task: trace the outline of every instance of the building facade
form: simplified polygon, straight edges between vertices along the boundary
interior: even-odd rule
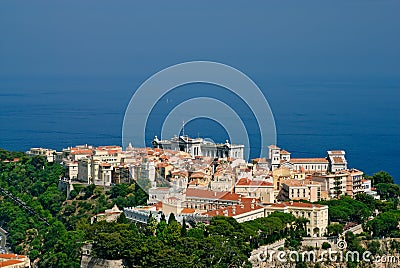
[[[293,200],[305,200],[311,202],[316,202],[321,200],[321,186],[319,183],[308,180],[299,180],[291,179],[283,182],[279,197],[282,201]]]
[[[153,147],[156,148],[167,150],[183,151],[190,154],[192,157],[201,156],[217,158],[226,158],[228,157],[238,159],[244,159],[244,145],[239,145],[231,144],[227,141],[223,144],[216,144],[212,142],[206,140],[202,138],[191,138],[187,136],[183,136],[175,137],[169,140],[159,140],[156,135],[152,143]]]
[[[324,205],[306,203],[292,202],[282,202],[284,203],[274,204],[265,207],[265,216],[267,216],[274,212],[279,211],[279,212],[290,213],[296,217],[302,217],[308,219],[309,221],[306,225],[307,234],[313,237],[321,237],[326,233],[328,224],[328,206],[322,206]]]

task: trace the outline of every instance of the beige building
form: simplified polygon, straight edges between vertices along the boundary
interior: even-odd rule
[[[319,183],[308,180],[299,180],[291,179],[283,182],[282,184],[282,188],[280,192],[279,197],[282,201],[293,200],[306,200],[310,202],[315,202],[321,200],[321,186]]]
[[[321,184],[321,191],[325,191],[328,193],[328,197],[329,199],[338,198],[338,197],[346,194],[348,173],[345,171],[338,171],[338,172],[326,174],[313,174],[312,177],[312,181],[317,182]]]
[[[66,166],[67,170],[67,177],[72,180],[77,180],[78,176],[78,162],[72,161],[67,161],[63,164]]]
[[[290,168],[281,166],[282,167],[277,168],[272,171],[273,180],[274,184],[274,190],[279,191],[281,188],[282,183],[286,180],[291,178],[292,174],[292,172]]]
[[[235,193],[240,195],[244,197],[254,198],[258,199],[263,203],[274,203],[274,188],[272,183],[264,181],[256,180],[250,180],[246,178],[242,178],[236,183],[235,188]]]
[[[309,221],[306,225],[307,234],[313,237],[320,237],[324,235],[326,231],[328,224],[328,206],[323,205],[306,203],[294,202],[285,202],[277,204],[272,204],[265,207],[265,216],[267,216],[274,212],[279,211],[279,212],[290,213],[296,217],[303,217],[309,220]]]
[[[348,175],[347,174],[346,187],[346,192],[349,196],[353,197],[359,193],[361,193],[365,190],[362,184],[362,181],[364,177],[364,173],[363,172],[356,169],[352,169],[345,171]]]
[[[96,185],[110,186],[112,182],[112,174],[114,166],[118,166],[122,164],[124,159],[124,155],[120,146],[103,146],[92,149],[92,155],[85,155],[85,157],[79,157],[78,162],[78,172],[77,177],[78,181],[84,182],[90,184],[92,183]],[[86,151],[90,149],[81,149]]]

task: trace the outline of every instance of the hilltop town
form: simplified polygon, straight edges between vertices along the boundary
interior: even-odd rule
[[[398,201],[400,190],[388,173],[380,172],[371,177],[348,164],[343,148],[321,152],[320,158],[297,158],[287,150],[274,145],[268,146],[267,158],[244,160],[244,146],[228,142],[215,144],[204,139],[181,136],[166,140],[153,139],[152,148],[134,148],[130,143],[127,147],[79,145],[59,150],[44,148],[32,148],[24,154],[0,151],[0,232],[2,251],[0,255],[3,267],[48,267],[68,263],[73,267],[127,267],[146,266],[185,267],[189,266],[210,267],[220,263],[235,263],[234,267],[242,267],[244,263],[256,267],[287,267],[278,262],[266,263],[259,258],[267,250],[314,249],[320,251],[329,248],[337,250],[340,241],[347,241],[349,249],[361,251],[377,249],[389,251],[396,255],[400,248],[398,224],[400,220]],[[373,238],[394,237],[381,243]],[[155,257],[149,259],[149,250]],[[192,248],[186,250],[188,242]],[[165,252],[175,252],[171,256]],[[69,253],[63,253],[65,247]]]
[[[72,186],[75,182],[105,186],[136,181],[148,182],[142,185],[149,194],[146,206],[121,208],[130,220],[146,223],[150,214],[160,221],[161,212],[167,216],[173,213],[181,223],[184,217],[205,221],[209,217],[220,215],[232,217],[239,222],[243,222],[267,216],[275,211],[289,212],[296,216],[302,216],[309,220],[307,224],[307,234],[319,237],[326,234],[328,223],[328,207],[311,203],[323,200],[336,199],[344,195],[353,197],[360,193],[365,193],[379,200],[379,196],[371,186],[371,181],[364,179],[363,172],[354,168],[348,168],[344,150],[329,150],[319,158],[294,158],[291,153],[274,145],[268,146],[268,158],[257,158],[248,162],[243,159],[243,145],[235,145],[228,142],[221,144],[213,144],[201,138],[193,139],[184,135],[170,140],[159,140],[155,137],[152,148],[133,148],[131,144],[124,150],[119,146],[103,146],[95,147],[87,145],[66,148],[59,152],[50,149],[32,148],[26,154],[46,156],[48,162],[55,161],[67,166],[67,174],[63,180]]]

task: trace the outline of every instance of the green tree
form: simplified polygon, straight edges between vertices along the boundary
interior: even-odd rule
[[[185,218],[183,218],[181,231],[181,235],[182,237],[186,237],[187,235],[187,227]]]
[[[331,248],[331,245],[327,242],[323,242],[322,246],[320,247],[324,250],[328,250],[327,249]]]
[[[157,226],[158,224],[156,219],[155,219],[151,213],[147,221],[146,230],[146,234],[149,236],[155,236],[156,234]]]
[[[343,232],[343,226],[344,225],[340,224],[334,223],[336,224],[332,224],[328,225],[327,230],[329,236],[337,236]]]
[[[381,171],[374,174],[373,174],[372,178],[372,182],[373,186],[374,186],[380,183],[388,183],[393,184],[394,182],[394,180],[392,176],[388,173],[384,171]]]
[[[129,221],[124,213],[120,213],[122,214],[118,217],[117,222],[117,223],[128,224],[129,222]]]

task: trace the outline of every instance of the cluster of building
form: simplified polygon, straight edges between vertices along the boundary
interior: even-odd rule
[[[369,181],[364,179],[363,172],[355,169],[349,169],[344,151],[340,150],[327,151],[326,157],[316,158],[292,158],[291,153],[274,145],[268,146],[268,158],[258,158],[248,162],[243,159],[244,146],[231,144],[227,141],[223,144],[215,144],[200,138],[193,139],[186,136],[181,136],[166,140],[159,140],[156,136],[153,142],[153,148],[134,148],[130,145],[124,150],[118,146],[106,146],[94,147],[86,145],[67,148],[59,152],[38,148],[32,148],[28,154],[37,154],[46,156],[48,160],[61,162],[67,167],[69,179],[91,184],[108,186],[114,184],[147,181],[148,185],[143,186],[149,193],[148,206],[123,208],[125,215],[132,220],[145,223],[150,215],[159,220],[161,212],[168,217],[172,212],[179,221],[206,221],[211,217],[218,215],[233,217],[239,222],[247,221],[266,216],[276,211],[291,213],[298,217],[308,218],[307,231],[310,236],[321,236],[325,234],[328,223],[328,207],[313,202],[338,198],[343,195],[354,196],[360,193],[366,193],[378,198]],[[114,208],[110,215],[121,213]]]

